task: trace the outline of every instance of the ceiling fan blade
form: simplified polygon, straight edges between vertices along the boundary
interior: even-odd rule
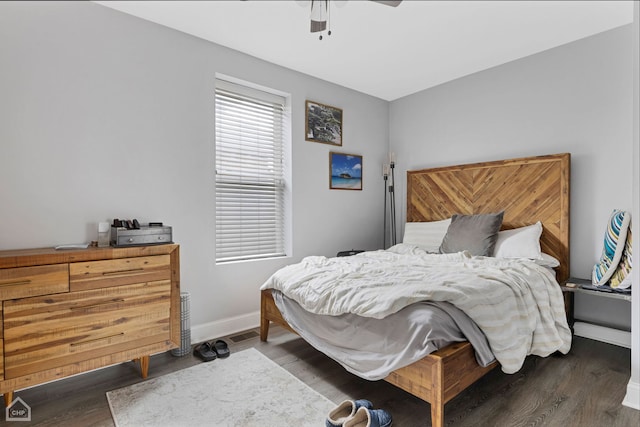
[[[401,0],[369,0],[371,1],[386,5],[394,7],[396,7],[403,1]]]
[[[311,23],[310,28],[311,32],[317,32],[324,31],[327,25],[328,5],[328,0],[311,0]]]

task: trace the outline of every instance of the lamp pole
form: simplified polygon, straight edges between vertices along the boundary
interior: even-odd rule
[[[383,249],[387,248],[386,240],[387,236],[387,198],[388,178],[389,170],[387,165],[383,163],[383,168],[384,190],[384,205],[383,228]]]
[[[390,169],[391,179],[389,187],[390,205],[390,212],[391,234],[391,247],[397,243],[396,234],[396,220],[395,197],[395,179],[394,175],[395,163],[396,159],[395,157],[395,153],[391,152],[389,157],[390,161],[389,165]]]

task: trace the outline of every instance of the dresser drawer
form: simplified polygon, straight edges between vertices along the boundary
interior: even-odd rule
[[[70,290],[75,291],[126,285],[145,282],[171,279],[170,255],[158,255],[156,256],[138,257],[75,263],[70,264]]]
[[[0,301],[4,300],[59,293],[69,291],[69,271],[68,264],[57,264],[53,265],[0,269]]]
[[[5,380],[26,375],[156,343],[167,342],[170,338],[170,306],[171,284],[169,280],[158,281],[91,290],[5,301],[4,306],[4,366]]]

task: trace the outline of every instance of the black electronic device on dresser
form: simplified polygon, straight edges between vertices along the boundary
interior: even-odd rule
[[[111,237],[110,242],[111,246],[118,247],[135,246],[172,243],[172,227],[166,226],[161,222],[151,222],[147,225],[140,225],[137,219],[127,220],[114,219],[111,228]]]

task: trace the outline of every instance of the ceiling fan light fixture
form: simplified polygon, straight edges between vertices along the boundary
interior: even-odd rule
[[[311,24],[310,29],[311,32],[320,32],[326,30],[327,25],[326,21],[317,21],[311,20]]]
[[[326,30],[327,26],[327,20],[329,4],[328,5],[328,0],[311,0],[311,23],[310,28],[311,32],[318,32]]]
[[[329,28],[326,35],[331,35],[330,24],[330,0],[311,0],[310,26],[310,30],[312,33],[323,32]],[[397,7],[403,0],[370,0],[388,6]],[[323,35],[320,33],[319,39],[323,40]],[[344,1],[345,5],[346,1]]]

